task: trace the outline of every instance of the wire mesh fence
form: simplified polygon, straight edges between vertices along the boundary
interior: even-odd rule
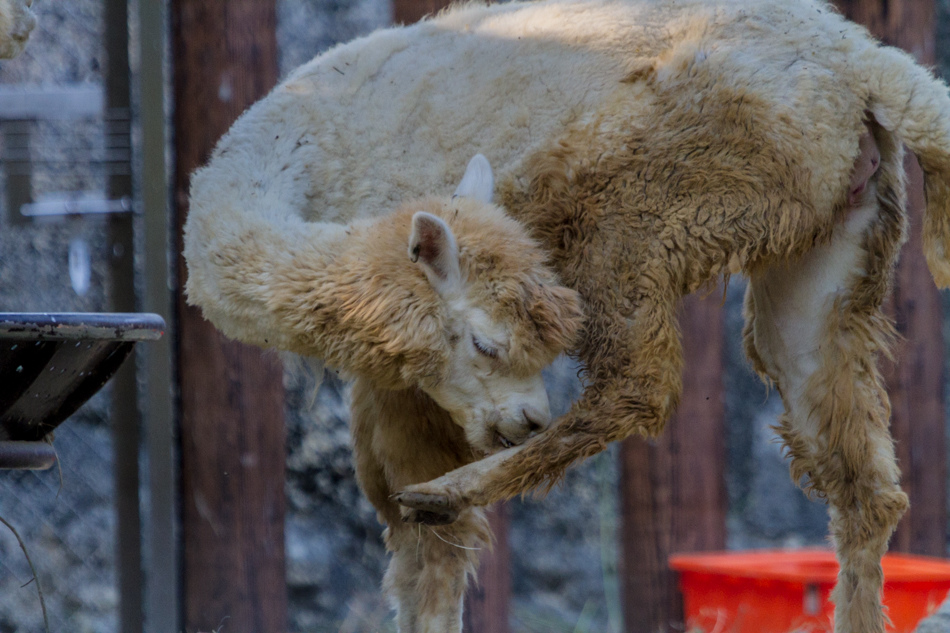
[[[44,471],[0,471],[0,516],[14,526],[25,543],[27,555],[35,568],[43,592],[51,630],[81,633],[102,633],[115,631],[118,599],[115,580],[114,549],[115,515],[113,504],[112,464],[113,456],[110,429],[102,422],[106,412],[107,394],[100,394],[57,431],[55,441],[60,467]],[[14,535],[5,528],[0,528],[0,631],[7,633],[32,633],[44,630],[42,609],[29,564]]]
[[[102,208],[109,174],[129,172],[128,113],[108,113],[103,110],[103,3],[98,0],[39,0],[32,5],[39,21],[22,56],[0,63],[0,311],[108,311],[111,249],[103,216],[74,213]],[[0,515],[20,533],[42,586],[51,630],[84,633],[116,632],[118,596],[115,565],[114,454],[109,418],[109,389],[97,395],[54,433],[59,466],[47,471],[0,471]],[[43,615],[31,569],[13,533],[0,525],[0,632],[31,633],[44,630]]]

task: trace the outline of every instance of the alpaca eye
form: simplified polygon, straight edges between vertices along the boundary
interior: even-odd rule
[[[497,358],[497,350],[491,347],[480,342],[477,338],[473,336],[472,339],[473,345],[477,351],[477,352],[486,357],[493,359]]]

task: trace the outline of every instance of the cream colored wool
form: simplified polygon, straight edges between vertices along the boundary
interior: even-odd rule
[[[34,0],[0,0],[0,58],[13,58],[20,54],[24,48],[36,22],[35,16],[30,9]]]
[[[550,432],[405,491],[398,500],[419,510],[448,515],[555,483],[568,466],[631,434],[659,434],[680,396],[682,357],[674,310],[680,297],[728,273],[745,273],[751,281],[746,300],[745,348],[757,369],[774,381],[786,404],[781,426],[795,479],[806,474],[814,491],[829,501],[832,534],[843,569],[834,595],[838,633],[882,633],[880,556],[908,501],[900,489],[888,424],[889,404],[876,363],[893,330],[880,310],[906,230],[902,143],[919,155],[928,194],[923,248],[937,284],[950,285],[950,103],[946,86],[897,49],[884,47],[819,0],[654,1],[636,0],[544,0],[488,6],[467,4],[414,26],[383,31],[334,49],[303,66],[237,122],[195,184],[200,221],[217,241],[253,225],[264,253],[279,260],[287,250],[326,248],[310,221],[343,222],[377,215],[404,198],[448,189],[471,151],[482,151],[497,168],[499,200],[549,252],[562,281],[582,294],[589,317],[576,353],[585,365],[588,386],[581,400]],[[214,267],[215,247],[192,251],[189,293],[233,335],[257,342],[292,337],[255,300],[226,300],[217,286],[222,269]],[[880,152],[880,167],[857,194],[852,191],[869,128]],[[280,282],[263,276],[262,288]]]

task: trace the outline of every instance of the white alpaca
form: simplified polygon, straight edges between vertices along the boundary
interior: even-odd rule
[[[483,151],[498,169],[497,199],[548,250],[563,282],[582,293],[588,318],[577,354],[586,367],[588,386],[580,402],[548,432],[404,492],[401,503],[443,517],[557,481],[569,465],[632,433],[659,434],[679,397],[682,360],[674,310],[679,298],[724,274],[745,273],[751,281],[746,303],[746,349],[756,368],[775,381],[787,408],[780,424],[796,480],[804,475],[828,502],[842,573],[834,594],[838,633],[882,633],[880,556],[908,501],[900,489],[888,423],[888,400],[875,362],[892,329],[880,311],[906,229],[902,144],[916,152],[924,169],[928,199],[923,246],[937,283],[950,285],[950,102],[946,87],[904,53],[881,45],[821,0],[543,0],[487,6],[468,4],[411,27],[385,30],[330,51],[300,68],[237,122],[210,165],[224,222],[234,210],[254,218],[263,232],[283,233],[301,216],[317,222],[344,222],[380,212],[406,196],[449,189],[469,151]],[[246,305],[240,316],[248,338],[287,335],[260,305]]]

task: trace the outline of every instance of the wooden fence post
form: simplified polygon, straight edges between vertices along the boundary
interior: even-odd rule
[[[195,308],[187,305],[179,290],[177,302],[178,330],[178,382],[180,389],[183,584],[182,588],[184,631],[224,630],[233,633],[281,633],[287,630],[287,604],[284,549],[284,488],[285,444],[282,369],[276,355],[224,339]],[[189,175],[207,160],[215,143],[241,113],[275,84],[278,76],[275,0],[173,0],[170,5],[174,82],[175,190],[179,289],[188,275],[181,254],[181,231],[187,212]]]
[[[651,442],[633,436],[621,444],[621,577],[626,633],[656,633],[660,631],[681,630],[682,606],[668,563],[670,553],[721,549],[725,547],[725,520],[728,504],[724,473],[726,460],[722,374],[722,313],[720,292],[702,298],[693,294],[683,300],[680,314],[685,360],[682,399],[661,438]]]
[[[911,237],[901,253],[890,310],[902,338],[897,347],[896,364],[885,362],[884,369],[892,405],[892,428],[902,475],[902,486],[910,497],[911,505],[898,527],[891,544],[893,550],[945,557],[946,499],[946,450],[943,387],[944,349],[940,300],[922,252],[921,233],[925,203],[921,168],[909,152],[905,162],[908,178],[908,210],[911,220]],[[920,64],[931,65],[935,62],[935,5],[933,0],[839,0],[838,5],[847,17],[864,25],[887,44],[900,47],[912,53]]]
[[[509,605],[511,585],[509,563],[509,548],[507,531],[508,521],[507,505],[502,503],[488,509],[488,516],[495,542],[492,552],[482,552],[477,581],[471,583],[467,593],[463,619],[463,632],[468,633],[506,633],[509,629]]]
[[[451,4],[452,0],[393,0],[393,18],[395,23],[400,24],[411,24],[429,15],[434,15]]]

